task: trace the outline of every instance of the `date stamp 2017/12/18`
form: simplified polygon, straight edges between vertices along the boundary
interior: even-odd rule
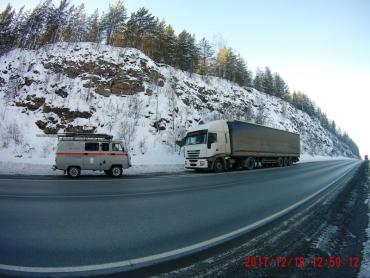
[[[340,268],[344,267],[355,268],[360,268],[360,258],[357,256],[343,258],[345,257],[331,256],[327,257],[315,256],[311,258],[299,257],[300,256],[294,257],[278,256],[274,257],[264,256],[245,256],[245,266],[247,269],[266,268],[276,267],[279,268],[291,268],[289,267],[302,268],[310,267],[317,268]]]

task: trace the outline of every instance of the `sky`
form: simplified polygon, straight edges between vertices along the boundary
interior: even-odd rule
[[[172,25],[177,33],[185,29],[196,36],[198,40],[205,36],[211,42],[220,37],[232,48],[243,56],[252,70],[269,66],[273,72],[277,72],[284,78],[291,90],[299,90],[308,95],[342,130],[347,132],[360,148],[361,155],[370,154],[370,127],[368,114],[370,102],[370,0],[279,0],[236,0],[232,1],[222,0],[127,0],[123,1],[129,15],[141,7],[145,7],[154,15]],[[111,1],[94,1],[70,0],[75,6],[84,2],[87,12],[92,13],[97,7],[101,11],[107,10]],[[11,5],[18,9],[25,4],[25,9],[31,9],[40,1],[36,0],[12,0]],[[9,2],[0,0],[0,10]]]

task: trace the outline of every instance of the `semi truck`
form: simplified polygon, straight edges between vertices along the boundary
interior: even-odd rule
[[[258,166],[275,165],[280,167],[289,166],[295,162],[299,161],[300,151],[300,135],[296,133],[281,130],[247,122],[234,120],[233,121],[217,120],[191,128],[187,133],[185,140],[185,167],[189,169],[204,170],[212,170],[215,172],[221,172],[229,169],[238,168],[243,168],[251,170]]]

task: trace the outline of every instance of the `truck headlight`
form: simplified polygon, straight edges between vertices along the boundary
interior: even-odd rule
[[[200,161],[200,166],[205,166],[205,161]]]

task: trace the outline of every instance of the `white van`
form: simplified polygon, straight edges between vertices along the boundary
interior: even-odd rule
[[[130,158],[128,154],[124,149],[121,141],[112,140],[113,136],[105,134],[68,133],[58,134],[58,144],[56,154],[55,164],[53,167],[54,170],[62,170],[72,178],[76,178],[80,176],[81,170],[94,170],[103,171],[108,175],[114,177],[118,177],[122,175],[122,170],[131,167]]]

